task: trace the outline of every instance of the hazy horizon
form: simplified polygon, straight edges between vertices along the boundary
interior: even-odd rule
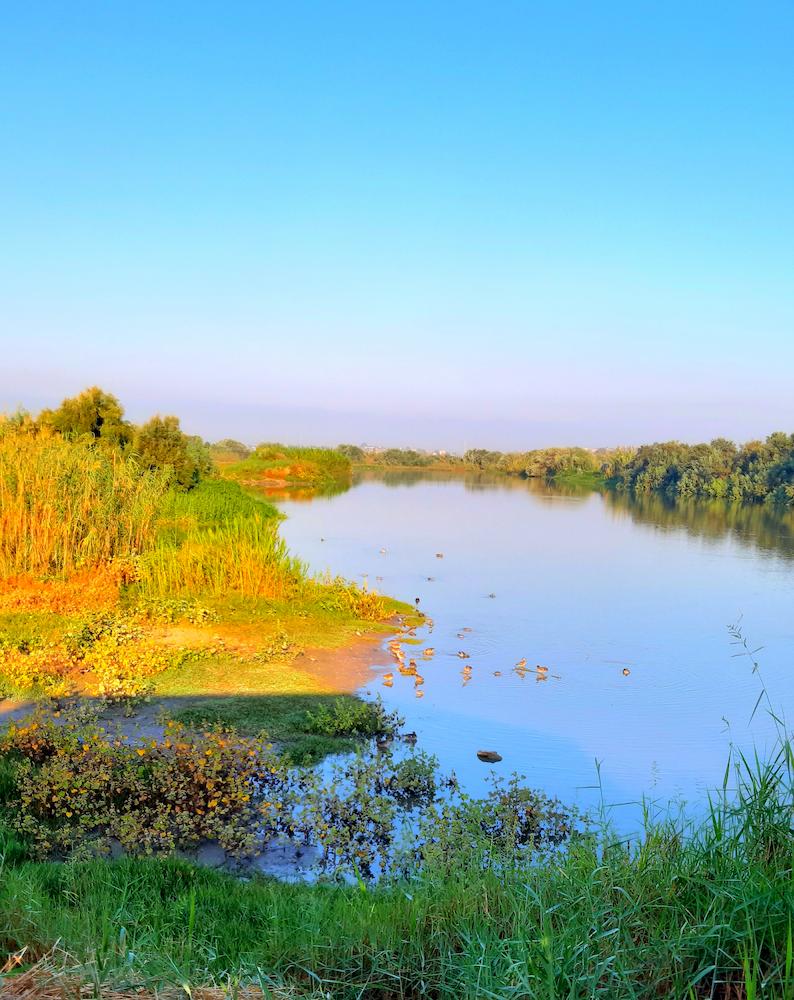
[[[661,437],[640,433],[603,440],[585,433],[575,438],[561,423],[536,421],[517,428],[509,421],[487,420],[472,421],[467,427],[454,418],[434,418],[431,431],[421,416],[398,420],[387,416],[374,420],[372,416],[355,412],[337,412],[331,422],[326,412],[309,409],[284,412],[263,407],[211,402],[192,407],[156,406],[156,397],[128,406],[123,394],[119,399],[125,407],[126,418],[140,424],[156,413],[161,415],[176,413],[187,433],[196,434],[211,442],[232,438],[250,446],[266,441],[297,445],[325,445],[354,444],[375,447],[398,447],[434,451],[443,450],[459,454],[469,448],[487,448],[491,450],[517,451],[556,446],[580,446],[592,449],[632,446],[670,440],[698,443],[720,437],[729,437],[739,444],[765,437],[776,431],[794,433],[794,426],[783,424],[762,428],[753,434],[731,434],[717,421],[701,437],[685,429],[686,419],[677,422],[684,430]],[[35,399],[34,405],[18,399],[14,405],[5,407],[5,412],[12,412],[19,407],[35,414],[42,408],[57,406],[65,396],[57,393]],[[110,385],[101,385],[106,391],[115,392]],[[76,388],[65,395],[77,395]]]
[[[0,16],[0,76],[6,108],[0,181],[5,238],[0,245],[0,410],[51,405],[95,383],[119,396],[134,421],[156,412],[176,412],[187,430],[208,437],[335,444],[344,441],[462,450],[470,445],[504,450],[573,443],[593,447],[668,439],[753,438],[794,427],[794,131],[788,126],[794,110],[794,8],[786,4],[675,3],[640,10],[626,1],[602,5],[367,5],[169,4],[8,5]]]

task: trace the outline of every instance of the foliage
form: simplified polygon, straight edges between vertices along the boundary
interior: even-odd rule
[[[135,604],[132,610],[134,617],[147,623],[166,624],[172,624],[181,621],[196,625],[203,625],[217,621],[218,616],[215,610],[206,606],[194,598],[180,597],[171,598],[141,597]]]
[[[596,454],[586,449],[574,447],[561,447],[540,449],[521,453],[510,453],[502,456],[497,465],[498,470],[522,475],[528,478],[552,478],[562,475],[574,473],[591,473],[598,472],[601,464]]]
[[[329,755],[351,752],[371,735],[370,727],[359,723],[357,710],[350,710],[349,717],[355,731],[349,731],[338,725],[331,727],[334,735],[317,731],[312,721],[320,709],[326,706],[331,714],[338,702],[351,702],[354,706],[360,704],[359,699],[352,695],[294,694],[267,694],[202,698],[190,707],[180,710],[175,717],[190,728],[206,728],[218,725],[231,727],[243,735],[255,735],[266,731],[284,759],[298,765],[314,764]]]
[[[268,443],[258,445],[250,456],[225,468],[224,474],[244,482],[256,485],[271,482],[281,482],[321,489],[349,483],[351,475],[351,465],[349,457],[333,449],[306,447],[295,447]]]
[[[378,449],[370,449],[362,453],[362,457],[354,459],[361,464],[374,467],[381,467],[395,469],[434,469],[445,470],[463,468],[463,460],[458,456],[444,451],[436,452],[423,451],[407,448],[382,448]]]
[[[211,444],[210,451],[213,457],[217,461],[238,461],[248,457],[252,451],[248,446],[236,440],[227,438]]]
[[[352,462],[362,462],[365,457],[365,452],[360,446],[349,444],[339,444],[336,450],[347,458]]]
[[[227,982],[231,992],[257,981],[269,991],[307,997],[316,988],[342,998],[432,997],[471,1000],[487,997],[588,997],[618,1000],[658,997],[716,998],[791,997],[794,993],[794,957],[791,823],[794,812],[794,752],[783,720],[775,716],[779,740],[766,762],[737,754],[700,818],[646,814],[644,827],[634,838],[619,838],[609,826],[581,830],[571,813],[513,779],[494,782],[484,799],[471,799],[435,773],[432,758],[363,754],[340,762],[327,773],[287,775],[272,758],[264,757],[255,778],[244,766],[249,743],[234,744],[244,759],[205,758],[232,734],[207,733],[169,737],[193,748],[112,746],[109,760],[101,750],[110,740],[83,723],[77,734],[23,724],[5,744],[0,757],[0,803],[12,806],[5,818],[41,853],[82,850],[81,845],[119,828],[134,854],[221,833],[241,854],[250,848],[251,782],[266,781],[265,828],[320,845],[328,872],[354,872],[355,884],[293,885],[258,879],[246,881],[163,861],[54,865],[24,863],[25,840],[11,841],[0,825],[0,846],[7,852],[0,884],[0,935],[10,950],[28,948],[40,955],[60,940],[78,962],[95,961],[96,982],[176,983],[196,996],[203,984]],[[153,820],[152,831],[118,819],[137,795]],[[212,816],[217,789],[205,779],[231,789],[226,817]],[[739,629],[730,634],[760,679],[760,668]],[[771,706],[763,683],[758,705]],[[183,820],[175,809],[191,802]]]
[[[86,851],[87,846],[106,851],[112,837],[131,855],[160,853],[197,846],[204,839],[217,840],[230,854],[245,855],[253,851],[263,836],[281,831],[283,803],[287,785],[287,773],[266,743],[223,731],[192,733],[175,724],[169,724],[165,737],[136,745],[125,743],[96,725],[78,718],[59,720],[40,715],[10,726],[0,742],[0,755],[16,761],[16,794],[11,801],[16,829],[30,839],[38,856]]]
[[[75,397],[64,400],[56,410],[45,410],[40,413],[38,420],[41,425],[50,427],[68,439],[75,439],[85,437],[96,440],[101,440],[102,444],[121,446],[128,444],[132,437],[133,426],[124,419],[124,410],[116,397],[95,386],[85,390]]]
[[[144,467],[150,469],[166,470],[175,484],[182,489],[189,489],[197,485],[201,478],[211,473],[213,465],[209,449],[200,438],[187,436],[181,431],[179,419],[175,416],[155,416],[136,431],[134,442],[134,450]]]
[[[375,621],[381,620],[386,612],[386,603],[381,595],[339,577],[333,578],[328,577],[308,583],[307,589],[316,591],[322,608],[326,610],[343,613],[359,619]]]
[[[161,535],[157,543],[139,559],[137,575],[137,591],[144,596],[179,595],[188,593],[224,596],[231,592],[251,597],[285,598],[295,593],[305,578],[305,568],[301,562],[290,557],[285,542],[278,534],[277,520],[257,514],[249,516],[236,515],[216,525],[193,527],[185,532]]]
[[[484,449],[469,449],[464,453],[463,458],[464,463],[475,467],[482,470],[495,470],[503,456],[501,452]]]
[[[626,1000],[657,997],[716,998],[790,998],[794,989],[791,858],[791,789],[779,767],[742,770],[737,796],[716,801],[702,823],[652,819],[630,844],[608,831],[574,839],[564,851],[516,856],[491,829],[495,805],[484,807],[486,830],[478,827],[476,811],[460,825],[444,831],[444,850],[427,850],[424,867],[407,877],[397,874],[374,885],[296,885],[261,879],[241,880],[174,861],[151,860],[53,865],[21,862],[19,845],[6,862],[0,882],[0,933],[8,950],[27,948],[42,955],[58,941],[96,982],[172,984],[198,997],[204,984],[227,985],[229,998],[248,984],[261,984],[273,995],[385,999],[427,996],[447,1000],[518,997],[534,1000],[581,997]],[[347,796],[341,788],[329,807],[345,817]],[[352,843],[363,823],[353,812]],[[388,817],[376,813],[373,822],[385,828]]]
[[[305,579],[306,571],[302,563],[290,557],[285,543],[278,533],[279,514],[272,505],[245,493],[237,483],[215,478],[205,480],[187,494],[177,490],[169,492],[162,502],[157,540],[138,561],[136,571],[137,593],[145,599],[203,594],[217,596],[234,593],[249,597],[284,598],[294,595]]]
[[[237,483],[216,477],[203,480],[196,488],[189,491],[171,490],[164,499],[161,509],[160,529],[164,533],[220,524],[231,517],[258,515],[263,518],[278,518],[282,516],[274,506],[261,498],[245,493]]]
[[[320,735],[333,736],[361,736],[372,737],[382,734],[394,734],[402,723],[396,714],[387,712],[381,700],[372,703],[350,698],[336,698],[332,703],[323,704],[314,711],[307,712],[306,730]]]
[[[618,487],[641,493],[658,492],[670,498],[722,498],[732,501],[761,501],[788,506],[794,505],[794,434],[773,433],[764,442],[754,441],[740,447],[724,439],[717,439],[707,444],[690,445],[676,441],[646,445],[627,455],[616,455],[604,464],[604,472]]]
[[[121,700],[138,699],[147,695],[152,691],[154,678],[169,669],[178,668],[188,661],[212,655],[212,648],[188,649],[163,646],[145,640],[121,641],[114,637],[108,636],[96,642],[84,656],[81,667],[95,679],[97,695],[109,700]]]
[[[216,648],[208,645],[196,650],[157,644],[146,637],[138,622],[140,616],[106,612],[86,614],[73,623],[61,640],[45,642],[27,639],[15,642],[0,642],[0,680],[7,691],[27,695],[35,693],[58,697],[70,694],[78,684],[106,700],[137,699],[151,692],[153,679],[165,671],[201,657],[212,655]]]

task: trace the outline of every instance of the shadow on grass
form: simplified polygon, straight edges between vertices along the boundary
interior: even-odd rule
[[[258,736],[264,734],[277,750],[294,764],[307,765],[316,763],[329,755],[351,752],[362,742],[390,729],[394,725],[379,703],[368,703],[351,694],[254,694],[248,695],[194,695],[154,698],[133,704],[121,702],[108,703],[95,698],[81,697],[60,702],[50,700],[0,701],[0,729],[31,714],[39,707],[60,709],[70,705],[94,706],[103,723],[120,729],[125,739],[132,742],[162,738],[166,721],[173,720],[191,729],[232,728],[242,736]]]

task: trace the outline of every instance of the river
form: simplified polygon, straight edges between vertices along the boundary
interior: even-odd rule
[[[417,656],[423,687],[398,674],[385,649],[363,693],[378,694],[419,734],[419,747],[437,756],[444,771],[454,770],[470,792],[482,792],[490,769],[475,757],[478,749],[495,749],[503,758],[498,771],[525,775],[529,785],[590,809],[598,802],[636,818],[641,799],[661,807],[704,800],[704,792],[721,784],[730,746],[767,748],[775,728],[762,708],[750,719],[760,688],[749,660],[737,657],[726,627],[740,620],[751,647],[764,646],[757,656],[773,705],[784,712],[794,701],[794,515],[712,503],[667,504],[657,497],[631,498],[615,494],[561,489],[518,479],[426,473],[366,473],[359,475],[350,490],[333,496],[279,501],[287,519],[281,529],[292,550],[316,571],[339,574],[420,607],[434,622],[432,634],[419,634],[436,652],[430,661]],[[382,684],[385,671],[395,672],[393,687]],[[545,680],[533,671],[537,664],[549,667]],[[514,669],[525,658],[527,670]]]

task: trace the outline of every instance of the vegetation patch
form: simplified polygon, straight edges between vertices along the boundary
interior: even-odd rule
[[[250,736],[266,733],[284,759],[296,765],[311,765],[331,754],[340,754],[355,751],[362,741],[383,734],[394,734],[400,721],[385,712],[380,703],[367,703],[352,695],[306,694],[273,694],[200,699],[188,708],[174,710],[174,718],[189,727],[229,726],[241,734]]]
[[[718,998],[789,997],[794,989],[792,934],[791,773],[784,750],[767,768],[738,765],[734,775],[738,796],[717,796],[705,821],[650,820],[638,840],[626,843],[606,828],[569,837],[562,851],[543,841],[543,824],[557,824],[519,783],[499,786],[481,801],[450,800],[445,807],[418,806],[427,840],[405,845],[406,868],[394,866],[375,883],[365,881],[365,819],[374,833],[388,829],[389,787],[398,771],[385,759],[378,772],[337,773],[320,800],[307,796],[315,836],[324,837],[330,859],[337,851],[349,857],[361,881],[312,885],[286,884],[256,877],[245,881],[173,860],[86,861],[63,865],[25,861],[25,843],[7,827],[0,839],[6,853],[0,884],[0,936],[7,954],[21,953],[22,968],[58,944],[77,981],[161,991],[176,988],[200,997],[202,987],[215,986],[223,996],[268,995],[392,998],[423,996],[472,1000],[488,997],[607,997],[622,1000],[656,997]],[[360,783],[369,792],[363,812],[351,791]]]
[[[251,485],[284,485],[307,486],[318,490],[333,489],[340,485],[349,485],[351,478],[351,464],[349,458],[338,451],[320,448],[292,447],[279,444],[261,444],[247,457],[224,466],[224,475]]]
[[[79,712],[64,720],[40,712],[20,725],[12,724],[0,742],[0,755],[13,766],[13,787],[5,789],[6,800],[13,813],[12,827],[28,841],[35,855],[41,857],[107,852],[113,839],[129,854],[165,853],[197,846],[203,840],[216,840],[231,855],[249,854],[256,841],[281,831],[286,770],[267,743],[220,730],[195,733],[170,722],[166,738],[134,745],[122,741],[97,724],[84,720]]]

